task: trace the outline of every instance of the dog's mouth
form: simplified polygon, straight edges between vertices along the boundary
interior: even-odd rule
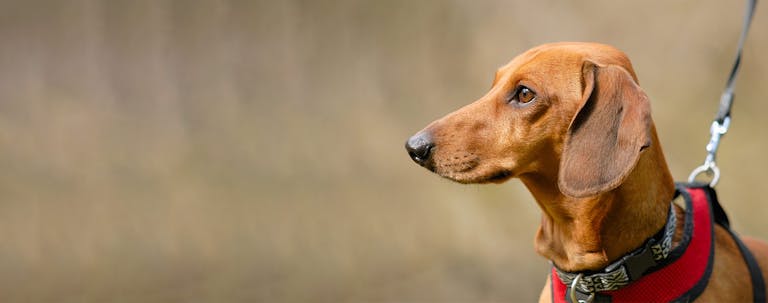
[[[428,162],[419,163],[424,167],[440,176],[453,181],[464,184],[502,183],[515,176],[512,170],[492,164],[493,161],[485,160],[471,152],[432,157]]]
[[[488,178],[487,178],[486,182],[491,183],[500,183],[505,181],[509,179],[513,176],[512,172],[507,170],[503,170],[493,174]]]
[[[498,183],[502,183],[515,176],[512,171],[504,169],[496,169],[490,172],[487,168],[483,169],[476,165],[472,165],[472,166],[458,171],[438,169],[434,171],[434,172],[443,177],[456,182],[466,184]]]
[[[441,176],[448,179],[459,183],[466,184],[473,184],[496,183],[502,183],[508,180],[513,177],[513,173],[511,171],[503,170],[502,171],[496,172],[490,175],[479,174],[469,173],[437,173]]]

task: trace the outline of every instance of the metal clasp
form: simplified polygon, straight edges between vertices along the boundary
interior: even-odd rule
[[[715,161],[716,155],[722,136],[726,134],[729,128],[731,120],[729,116],[726,116],[722,124],[717,121],[713,121],[710,129],[711,137],[709,142],[706,146],[707,155],[704,164],[693,170],[689,177],[688,182],[692,183],[699,174],[705,173],[712,178],[709,184],[712,188],[718,183],[720,176],[720,172]]]
[[[577,299],[576,294],[576,287],[578,283],[582,278],[583,277],[583,273],[579,273],[573,280],[571,284],[570,298],[572,303],[591,303],[594,299],[595,295],[594,293],[590,293],[589,297],[585,300],[581,300]]]

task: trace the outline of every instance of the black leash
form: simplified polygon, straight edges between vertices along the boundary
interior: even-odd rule
[[[734,97],[734,90],[735,82],[740,66],[742,56],[742,52],[746,37],[754,12],[757,0],[748,0],[746,11],[742,27],[742,31],[739,39],[736,57],[726,85],[726,87],[721,97],[720,107],[715,120],[721,124],[723,124],[726,119],[730,118],[732,104]]]
[[[764,278],[755,258],[746,246],[730,227],[730,223],[725,212],[718,201],[714,187],[719,180],[719,170],[715,163],[715,157],[721,137],[728,131],[731,119],[731,110],[733,103],[735,82],[740,66],[744,44],[754,12],[757,0],[747,0],[747,7],[738,44],[736,57],[720,101],[719,109],[710,129],[711,138],[706,147],[708,153],[704,163],[693,171],[689,177],[689,183],[693,183],[696,176],[703,173],[713,176],[709,186],[702,187],[708,192],[709,199],[713,209],[715,221],[729,233],[737,245],[744,259],[749,271],[752,284],[754,302],[766,302],[766,292]]]
[[[749,28],[754,12],[757,0],[747,0],[747,6],[742,27],[742,31],[739,39],[735,61],[732,68],[723,93],[721,96],[719,109],[710,129],[711,138],[706,147],[707,155],[704,164],[694,169],[689,177],[689,182],[694,182],[696,176],[702,173],[712,176],[710,184],[713,187],[718,183],[720,174],[719,169],[716,165],[715,158],[721,137],[727,133],[731,119],[731,110],[733,103],[735,82],[740,66],[743,48]]]

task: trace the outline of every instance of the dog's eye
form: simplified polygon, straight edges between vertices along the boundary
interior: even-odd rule
[[[516,95],[515,93],[515,98],[518,102],[523,104],[528,103],[534,100],[536,96],[536,95],[533,91],[526,87],[525,86],[521,86],[517,91]]]

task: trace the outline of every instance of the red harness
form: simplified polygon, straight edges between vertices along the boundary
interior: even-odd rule
[[[691,301],[698,297],[706,286],[711,273],[714,253],[713,212],[711,200],[717,201],[713,190],[707,187],[686,185],[678,187],[678,191],[686,200],[686,212],[685,233],[681,245],[673,249],[668,260],[657,268],[651,268],[640,278],[627,285],[615,290],[594,293],[593,302],[686,302]],[[558,276],[557,272],[554,267],[551,274],[552,296],[554,302],[571,302],[570,285],[566,285]],[[576,291],[577,301],[588,301],[583,293]],[[718,203],[715,210],[717,216],[722,211]]]

